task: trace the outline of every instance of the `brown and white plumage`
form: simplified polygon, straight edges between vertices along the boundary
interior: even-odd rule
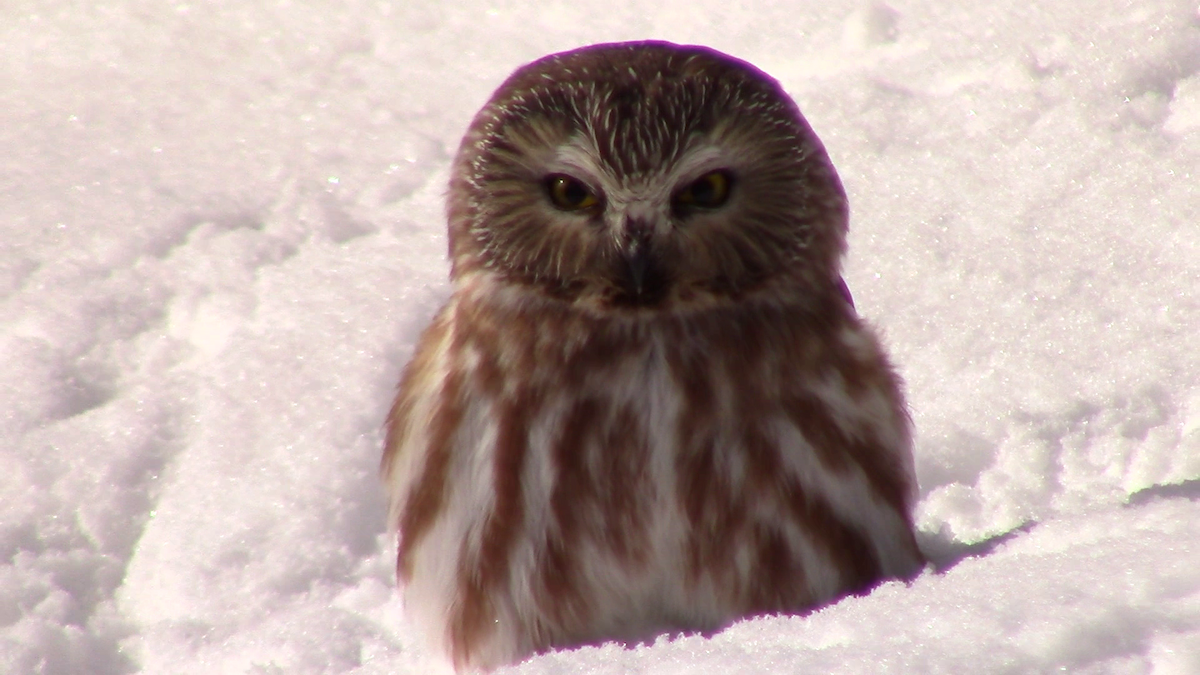
[[[448,207],[453,295],[421,338],[388,419],[383,471],[399,542],[397,568],[409,613],[460,669],[489,669],[553,647],[650,638],[665,632],[715,630],[745,615],[805,611],[891,577],[911,578],[924,563],[913,536],[910,512],[914,487],[909,423],[898,379],[874,335],[846,301],[839,276],[848,218],[844,191],[819,140],[777,82],[746,63],[707,49],[658,43],[596,45],[541,59],[514,72],[473,120],[454,162]]]

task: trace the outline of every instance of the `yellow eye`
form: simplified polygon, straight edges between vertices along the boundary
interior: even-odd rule
[[[598,197],[582,182],[570,176],[562,174],[553,174],[546,179],[546,185],[549,196],[553,204],[560,209],[568,211],[577,211],[586,209],[596,206],[599,202]]]
[[[685,187],[675,195],[674,202],[677,207],[688,208],[717,208],[725,203],[729,195],[732,181],[729,172],[718,170],[705,174]]]

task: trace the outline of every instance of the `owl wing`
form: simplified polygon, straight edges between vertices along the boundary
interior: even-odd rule
[[[386,436],[381,465],[381,473],[389,498],[389,525],[394,528],[400,526],[400,515],[415,488],[419,492],[423,489],[413,483],[429,460],[430,434],[435,432],[436,422],[445,406],[447,396],[448,354],[452,334],[451,305],[446,305],[420,337],[412,358],[403,373],[398,388],[398,394],[386,420]]]

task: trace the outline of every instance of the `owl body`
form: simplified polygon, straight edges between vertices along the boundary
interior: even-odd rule
[[[876,338],[844,297],[839,271],[846,221],[845,197],[821,146],[777,83],[746,64],[708,50],[652,42],[590,47],[541,60],[516,72],[475,119],[455,162],[449,206],[453,296],[422,335],[388,420],[383,470],[399,539],[397,567],[409,615],[462,670],[493,668],[551,648],[616,640],[636,643],[664,633],[716,630],[743,616],[804,611],[893,577],[910,578],[922,567],[909,513],[914,488],[909,423],[898,379]]]

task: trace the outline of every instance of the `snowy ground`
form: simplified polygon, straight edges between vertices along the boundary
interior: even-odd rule
[[[694,637],[631,650],[606,647],[550,654],[513,669],[512,673],[1035,672],[1200,673],[1200,123],[1200,12],[1194,0],[865,4],[688,0],[650,11],[612,0],[558,3],[376,1],[160,3],[5,0],[0,9],[0,561],[0,673],[421,673],[431,664],[401,616],[376,474],[382,417],[417,332],[447,293],[441,202],[449,159],[469,118],[510,70],[543,54],[591,42],[652,37],[709,45],[751,61],[784,81],[827,146],[850,192],[853,216],[847,277],[861,311],[879,325],[908,382],[918,437],[921,542],[938,565],[909,586],[890,584],[806,617],[747,620],[710,639]]]

